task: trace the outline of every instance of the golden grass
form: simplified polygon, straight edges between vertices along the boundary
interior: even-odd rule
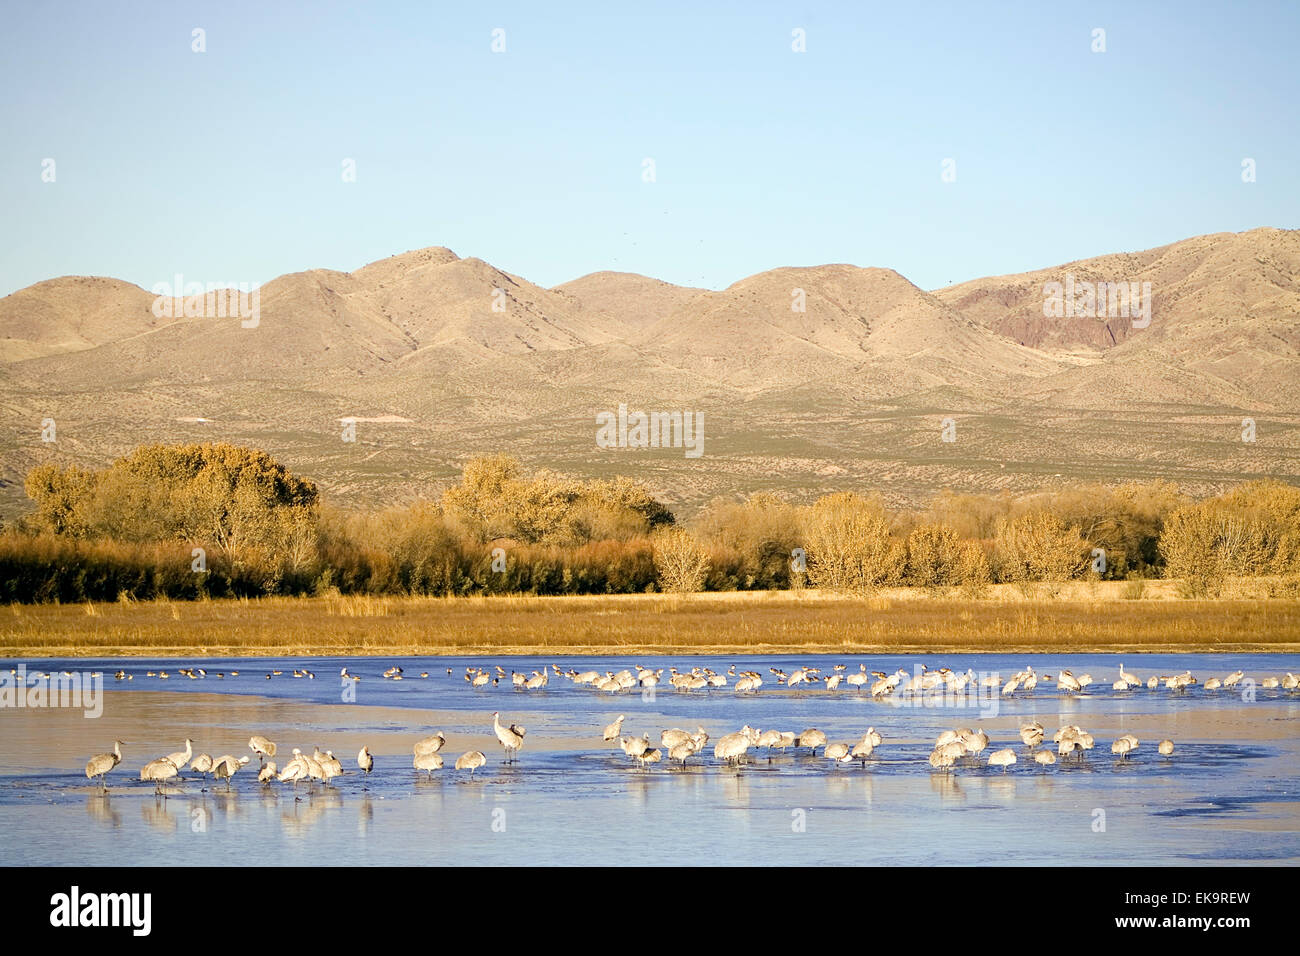
[[[446,598],[370,597],[270,598],[237,601],[101,603],[90,613],[84,605],[11,605],[0,610],[0,655],[15,656],[512,654],[866,652],[1160,652],[1177,651],[1300,652],[1300,600],[1176,600],[1174,582],[1151,582],[1140,600],[1120,581],[1069,588],[1058,585],[1041,593],[1009,587],[989,589],[980,600],[901,588],[863,599],[814,591],[552,597],[523,596]]]

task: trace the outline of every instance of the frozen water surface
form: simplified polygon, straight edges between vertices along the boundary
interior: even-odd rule
[[[102,715],[65,708],[0,708],[0,862],[9,865],[96,864],[242,865],[307,864],[1085,864],[1295,863],[1300,860],[1300,693],[1259,688],[1262,678],[1300,672],[1300,657],[1268,655],[1056,655],[810,656],[799,657],[385,658],[11,661],[32,674],[67,671],[103,674]],[[871,671],[947,667],[1006,677],[1018,670],[1091,672],[1096,682],[1078,697],[1063,696],[1052,682],[1008,698],[965,700],[962,707],[880,702],[852,688],[779,687],[768,668],[857,671],[861,662]],[[188,772],[161,795],[137,778],[144,763],[195,742],[194,752],[243,755],[254,732],[276,740],[281,767],[292,748],[334,750],[348,772],[328,786],[259,785],[256,757],[236,775],[231,789]],[[541,691],[513,690],[510,671],[530,673],[555,663],[565,670],[615,671],[631,666],[757,670],[766,680],[756,695],[738,696],[731,687],[680,694],[667,685],[609,695],[553,675]],[[818,727],[832,741],[855,742],[872,725],[885,739],[867,764],[834,765],[820,755],[751,753],[741,768],[723,767],[712,755],[714,741],[744,725],[795,732]],[[626,736],[703,726],[712,740],[682,769],[666,760],[642,771],[600,734],[621,713]],[[926,760],[939,732],[961,726],[984,729],[993,750],[1011,746],[1019,759],[1007,772],[974,761],[942,774]],[[1039,719],[1049,734],[1063,724],[1080,724],[1098,743],[1088,755],[1043,768],[1030,760],[1017,730],[1027,719]],[[1185,691],[1111,690],[1121,662],[1140,678],[1191,671],[1202,683]],[[411,768],[411,744],[436,730],[446,733],[445,768],[428,779]],[[83,776],[86,759],[111,748],[114,738],[127,742],[104,794]],[[492,730],[492,712],[528,730],[519,760],[507,766]],[[505,669],[502,683],[474,689],[463,679],[467,666]],[[1204,680],[1240,669],[1254,682],[1232,690],[1204,691]],[[458,754],[481,749],[489,763],[473,776],[451,769]],[[1126,731],[1139,736],[1141,747],[1123,762],[1110,753],[1110,741]],[[362,776],[354,759],[364,743],[376,757],[374,773]],[[176,669],[202,666],[208,676],[191,681]],[[1155,753],[1163,737],[1177,744],[1171,759]],[[394,664],[405,669],[401,682],[380,677]],[[291,677],[293,669],[311,669],[315,679]],[[345,665],[361,682],[339,679]],[[135,679],[114,681],[120,667]]]

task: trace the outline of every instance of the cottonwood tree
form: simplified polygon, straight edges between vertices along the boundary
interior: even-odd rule
[[[1001,580],[1008,582],[1064,581],[1081,573],[1084,567],[1085,543],[1074,526],[1067,526],[1061,518],[1047,511],[1035,510],[1015,518],[1000,520],[994,542],[998,574]]]
[[[701,591],[710,565],[707,551],[692,534],[681,528],[673,527],[661,530],[654,535],[654,562],[660,590],[677,593],[691,593]]]
[[[807,556],[809,581],[815,587],[840,591],[863,593],[897,582],[901,579],[906,563],[906,546],[892,536],[889,517],[879,501],[846,492],[822,497],[803,514],[804,539]]]

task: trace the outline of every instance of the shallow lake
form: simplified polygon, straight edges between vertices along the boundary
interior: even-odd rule
[[[807,657],[413,658],[14,660],[2,665],[12,689],[19,665],[34,685],[43,673],[102,674],[102,694],[93,707],[0,706],[0,862],[4,864],[782,864],[1093,864],[1300,863],[1300,693],[1260,686],[1264,678],[1300,672],[1300,657],[1269,655],[984,655]],[[1005,678],[1030,666],[1039,674],[1091,672],[1095,682],[1078,695],[1063,695],[1052,682],[1025,693],[876,700],[852,687],[779,686],[771,671],[811,666],[828,676],[837,664],[887,673],[944,667]],[[755,695],[738,695],[732,686],[686,693],[667,686],[610,694],[553,674],[542,690],[515,690],[508,675],[552,666],[570,670],[616,671],[630,667],[758,671],[766,681]],[[885,739],[865,765],[832,763],[821,755],[753,749],[741,767],[726,767],[712,755],[716,739],[745,725],[799,732],[812,727],[851,745],[872,725]],[[259,784],[247,742],[254,732],[276,740],[281,767],[292,748],[333,750],[348,772],[328,785]],[[667,761],[641,770],[601,732],[620,713],[625,736],[702,727],[711,738],[704,752],[680,767]],[[161,794],[136,778],[145,762],[183,748],[190,736],[196,753],[250,755],[230,788],[188,771]],[[1053,731],[1077,723],[1097,738],[1094,751],[1047,766],[1034,764],[1017,732],[1031,718]],[[926,759],[939,732],[954,727],[981,728],[992,738],[985,756],[936,772]],[[1185,690],[1112,690],[1121,663],[1140,678],[1191,671],[1201,682]],[[437,729],[446,733],[446,767],[429,778],[411,767],[411,745]],[[88,757],[110,749],[122,739],[124,756],[103,793],[83,773]],[[518,761],[507,765],[492,729],[492,712],[528,731]],[[500,684],[474,688],[464,679],[467,666],[506,672]],[[482,750],[488,764],[472,776],[451,769],[457,755]],[[1128,731],[1140,738],[1139,749],[1122,761],[1110,753],[1111,740]],[[1247,677],[1233,690],[1204,690],[1204,681],[1241,669]],[[1010,747],[1018,759],[1007,771],[984,763],[989,751]],[[360,774],[355,755],[364,743],[376,757],[373,774]],[[1166,737],[1176,742],[1172,757],[1158,756],[1155,744]],[[404,668],[400,682],[381,677],[392,665]],[[190,680],[181,667],[204,668],[207,676]],[[343,666],[362,681],[341,680]]]

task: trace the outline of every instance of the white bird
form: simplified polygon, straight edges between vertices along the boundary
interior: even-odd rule
[[[841,743],[837,742],[826,745],[823,752],[824,758],[840,763],[849,762],[854,759],[850,754],[850,746],[845,743]]]
[[[363,746],[357,756],[357,767],[361,770],[368,776],[371,772],[373,768],[373,758],[368,749],[368,746]]]
[[[1112,753],[1119,755],[1121,759],[1125,759],[1130,751],[1134,749],[1134,745],[1128,737],[1124,736],[1115,740],[1112,745]]]
[[[1057,678],[1058,688],[1064,692],[1073,693],[1077,693],[1081,691],[1083,686],[1078,679],[1075,678],[1069,670],[1063,670],[1058,673]]]
[[[292,757],[276,778],[280,782],[290,782],[296,785],[298,781],[309,778],[307,764],[298,748],[294,748]]]
[[[140,780],[156,782],[156,793],[161,793],[162,784],[178,776],[178,770],[175,764],[165,757],[148,762],[142,769],[140,775]]]
[[[1037,750],[1034,755],[1035,762],[1042,765],[1052,765],[1056,763],[1056,756],[1051,750]]]
[[[456,760],[455,767],[456,770],[462,770],[466,769],[470,770],[472,777],[476,769],[485,765],[486,759],[483,753],[476,751],[472,751],[464,754]]]
[[[433,754],[438,753],[445,743],[445,734],[440,731],[435,734],[422,739],[416,742],[413,747],[413,754],[417,755],[424,754]]]
[[[1174,752],[1174,744],[1172,740],[1164,739],[1158,745],[1158,751],[1161,756],[1171,756]]]
[[[212,757],[208,754],[202,753],[195,756],[190,765],[189,769],[198,773],[202,776],[213,770],[214,763]]]
[[[929,756],[929,761],[932,767],[936,769],[948,770],[952,767],[956,759],[950,752],[945,749],[936,748]]]
[[[522,746],[525,731],[522,727],[512,724],[507,727],[502,725],[499,720],[499,712],[495,712],[493,716],[494,720],[494,730],[504,749],[506,761],[512,760],[512,753],[517,757],[518,752]]]
[[[318,759],[321,765],[323,782],[328,785],[333,778],[343,774],[343,769],[341,763],[333,754],[331,750],[327,750],[323,755],[319,755]]]
[[[715,745],[714,754],[716,758],[728,763],[739,763],[741,758],[747,751],[751,743],[749,735],[743,731],[726,735],[718,740]]]
[[[435,753],[421,753],[413,755],[413,768],[418,771],[425,771],[431,780],[433,771],[442,769],[444,764],[442,755]],[[457,760],[456,769],[462,769],[460,760]]]
[[[621,733],[621,726],[625,718],[625,715],[620,714],[616,720],[605,727],[603,736],[605,741],[608,742],[617,739]]]
[[[626,755],[634,759],[639,759],[646,751],[650,749],[650,742],[646,734],[641,738],[632,738],[622,737],[619,741],[621,748]]]
[[[1037,747],[1042,741],[1044,737],[1044,729],[1040,722],[1034,721],[1020,727],[1020,735],[1025,745],[1031,750]]]
[[[261,767],[258,777],[258,781],[264,784],[268,784],[276,778],[277,769],[275,761],[269,761]]]
[[[684,767],[687,758],[694,755],[698,752],[692,741],[688,739],[669,748],[669,760],[679,760],[682,767]]]
[[[259,762],[268,757],[274,757],[276,753],[276,744],[264,736],[259,735],[255,735],[250,738],[248,745],[251,750],[259,756]]]
[[[188,738],[185,741],[185,750],[172,753],[163,758],[170,761],[177,768],[178,772],[186,766],[190,761],[193,755],[192,746],[193,741]]]
[[[113,751],[92,756],[86,765],[85,774],[89,780],[99,776],[101,784],[101,789],[106,789],[106,774],[120,763],[122,756],[120,750],[122,742],[115,740]]]
[[[865,767],[866,760],[872,756],[874,750],[873,735],[869,730],[858,743],[854,745],[849,755],[851,759],[860,759]]]
[[[680,744],[691,742],[693,735],[683,730],[676,728],[672,728],[661,733],[660,740],[661,746],[670,750]]]
[[[972,757],[977,756],[989,746],[989,737],[981,730],[971,734],[963,735],[962,742],[966,749],[967,754]]]
[[[988,766],[1002,766],[1004,774],[1008,767],[1016,762],[1016,756],[1013,750],[1009,748],[1005,748],[991,753],[988,758]]]
[[[1126,671],[1122,662],[1119,663],[1119,677],[1127,684],[1134,686],[1139,686],[1143,684],[1143,681],[1135,675]]]
[[[797,748],[806,747],[810,748],[810,753],[815,756],[815,750],[819,747],[824,747],[827,742],[826,734],[814,728],[806,729],[806,730],[796,738],[795,745]]]
[[[212,770],[215,779],[227,779],[227,789],[230,789],[232,777],[238,769],[249,762],[251,758],[247,754],[237,758],[228,754],[220,757],[215,761]]]

